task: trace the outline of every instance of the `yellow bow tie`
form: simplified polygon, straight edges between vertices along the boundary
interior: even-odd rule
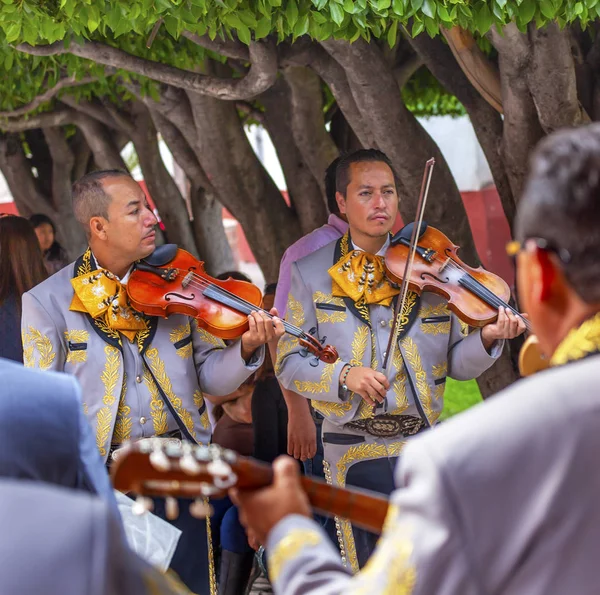
[[[147,329],[144,317],[129,306],[126,289],[112,273],[103,269],[99,269],[70,280],[75,292],[69,310],[88,313],[95,319],[102,318],[107,326],[122,333],[132,342],[138,331]]]
[[[378,304],[389,307],[394,296],[399,293],[399,289],[393,286],[386,277],[383,257],[357,250],[352,250],[327,271],[333,280],[332,287],[332,295],[338,297],[349,297],[356,303],[362,301],[368,304]]]

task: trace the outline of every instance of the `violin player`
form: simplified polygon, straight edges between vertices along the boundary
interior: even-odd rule
[[[430,292],[418,296],[411,292],[407,295],[397,346],[384,374],[382,366],[391,330],[395,302],[400,290],[388,281],[384,268],[384,256],[390,244],[390,232],[396,219],[399,201],[395,174],[387,156],[378,150],[368,149],[349,154],[338,162],[336,176],[336,197],[341,214],[347,218],[349,229],[346,234],[293,264],[286,319],[336,346],[340,357],[335,364],[325,364],[308,355],[292,336],[284,336],[279,340],[276,373],[283,386],[311,400],[313,408],[324,416],[322,431],[327,482],[340,486],[349,485],[389,494],[393,491],[393,469],[408,437],[434,425],[443,407],[444,386],[447,377],[463,380],[475,378],[488,369],[501,354],[504,339],[511,339],[525,330],[524,322],[501,308],[497,321],[469,334],[467,328],[449,309],[444,299]],[[335,519],[343,563],[354,572],[364,565],[375,546],[378,536],[350,526],[348,521]]]
[[[156,219],[148,205],[143,191],[129,174],[116,169],[87,174],[73,185],[72,194],[74,212],[88,239],[89,247],[77,260],[23,296],[22,329],[25,365],[46,370],[62,371],[76,376],[82,388],[84,411],[95,433],[97,446],[105,462],[124,441],[157,436],[178,438],[208,444],[211,432],[203,391],[218,397],[235,391],[264,361],[264,343],[283,334],[283,324],[256,311],[249,316],[249,330],[229,346],[206,332],[187,316],[173,315],[166,319],[147,316],[133,310],[128,303],[126,285],[134,264],[154,252]],[[207,520],[192,518],[186,506],[180,506],[178,519],[169,521],[183,531],[171,565],[189,589],[197,593],[216,593],[207,537]],[[154,512],[165,519],[164,503],[156,502]]]

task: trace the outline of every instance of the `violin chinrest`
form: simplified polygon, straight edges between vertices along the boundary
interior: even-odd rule
[[[412,235],[415,222],[411,222],[405,226],[392,237],[391,241],[391,245],[394,246],[401,242],[406,245],[410,240]],[[428,227],[428,222],[422,221],[419,232],[418,238],[421,238],[426,231]]]
[[[165,244],[158,247],[147,257],[142,261],[151,266],[164,266],[173,260],[177,254],[178,248],[177,244]]]

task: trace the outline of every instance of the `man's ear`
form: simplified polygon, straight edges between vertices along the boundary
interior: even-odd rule
[[[532,275],[534,276],[533,283],[533,290],[536,297],[540,302],[545,303],[551,300],[554,296],[554,287],[557,277],[556,265],[548,251],[536,248],[532,256]]]
[[[339,192],[336,192],[336,201],[338,205],[338,207],[341,213],[345,215],[346,213],[346,200],[343,195]]]
[[[107,221],[104,217],[96,216],[91,218],[89,223],[90,227],[90,233],[91,237],[95,237],[104,241],[107,237],[106,225]]]

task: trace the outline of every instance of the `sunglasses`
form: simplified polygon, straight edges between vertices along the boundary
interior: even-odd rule
[[[506,246],[506,254],[514,260],[516,260],[517,255],[525,249],[527,244],[535,244],[538,249],[545,251],[554,253],[565,266],[570,263],[572,259],[570,252],[567,249],[556,246],[552,244],[543,238],[531,237],[533,238],[526,238],[523,242],[513,241],[509,242]]]

